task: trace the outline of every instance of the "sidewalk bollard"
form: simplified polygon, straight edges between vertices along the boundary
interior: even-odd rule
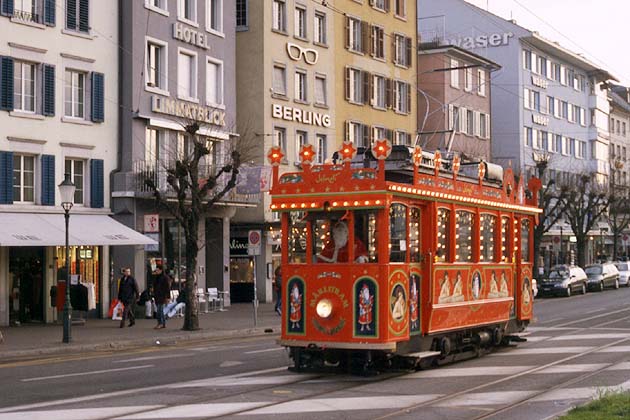
[[[254,315],[254,327],[257,327],[257,321],[258,315],[257,317],[258,303],[259,303],[257,297],[255,296],[253,301]]]

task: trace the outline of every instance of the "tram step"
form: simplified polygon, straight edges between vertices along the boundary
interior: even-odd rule
[[[420,359],[437,356],[441,355],[441,352],[437,351],[426,351],[424,352],[419,352],[406,354],[403,356],[407,357],[411,357]]]

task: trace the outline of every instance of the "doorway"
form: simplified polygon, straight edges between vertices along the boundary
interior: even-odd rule
[[[40,247],[11,247],[9,253],[9,268],[10,290],[9,296],[10,312],[10,323],[14,325],[19,323],[38,322],[44,322],[44,254],[44,248]]]

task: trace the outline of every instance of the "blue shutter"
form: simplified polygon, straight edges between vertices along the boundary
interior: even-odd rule
[[[45,64],[43,66],[43,115],[48,116],[55,116],[55,67],[51,65]]]
[[[55,26],[56,22],[56,0],[44,0],[44,24],[48,26]]]
[[[13,152],[0,152],[0,204],[13,204]]]
[[[89,32],[89,0],[79,0],[79,31],[84,32]]]
[[[76,24],[77,18],[77,0],[66,0],[66,29],[76,30],[77,26]]]
[[[42,175],[41,204],[45,206],[55,206],[55,155],[41,155],[41,161]]]
[[[94,122],[104,122],[104,76],[102,73],[92,72],[92,91],[91,106],[92,104],[91,120]]]
[[[0,57],[0,109],[11,111],[14,109],[14,65],[12,57]]]
[[[92,159],[90,162],[90,174],[91,196],[91,208],[104,208],[104,176],[103,159]]]
[[[0,13],[5,16],[12,16],[14,13],[14,4],[13,0],[0,0],[1,4],[1,6]]]

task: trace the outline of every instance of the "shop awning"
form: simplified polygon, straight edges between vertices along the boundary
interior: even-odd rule
[[[0,213],[0,246],[65,246],[65,220],[63,214],[15,213]],[[71,213],[69,221],[69,245],[101,246],[106,245],[135,245],[156,244],[157,242],[138,232],[126,226],[106,215],[95,215],[75,214]]]

